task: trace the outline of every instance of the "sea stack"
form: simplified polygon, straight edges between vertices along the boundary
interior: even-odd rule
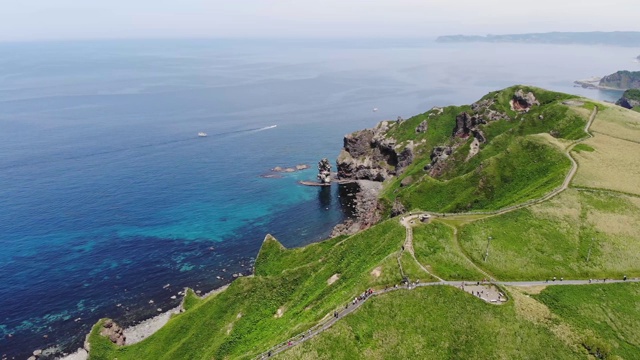
[[[328,159],[327,158],[323,158],[318,164],[318,173],[317,177],[321,184],[330,184],[331,182],[331,165]]]

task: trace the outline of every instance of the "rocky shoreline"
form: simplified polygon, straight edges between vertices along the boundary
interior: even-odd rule
[[[603,90],[608,90],[621,91],[624,89],[622,89],[611,87],[604,86],[600,85],[600,81],[602,80],[602,77],[592,77],[587,79],[574,81],[574,87],[581,87],[586,89]]]
[[[289,167],[285,167],[277,166],[271,169],[270,168],[270,172],[260,175],[260,177],[267,178],[281,178],[283,173],[292,173],[305,170],[311,167],[307,164],[299,164],[294,166]]]
[[[119,345],[131,345],[142,341],[161,329],[171,318],[171,317],[184,311],[183,302],[180,305],[153,317],[145,320],[137,324],[123,329],[118,326],[115,322],[111,321],[108,327],[103,328],[103,335],[109,337],[115,343]],[[90,347],[89,343],[85,341],[84,347],[79,349],[75,352],[62,357],[58,357],[57,360],[87,360],[89,357],[89,352]],[[224,291],[229,287],[229,284],[216,288],[200,297],[204,299]],[[181,293],[186,294],[187,288]]]

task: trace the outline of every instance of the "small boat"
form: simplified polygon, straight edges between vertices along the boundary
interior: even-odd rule
[[[374,109],[373,107],[373,112],[377,112],[378,110],[378,109],[376,106]]]
[[[198,135],[198,137],[207,137],[207,133],[203,132],[199,132]]]

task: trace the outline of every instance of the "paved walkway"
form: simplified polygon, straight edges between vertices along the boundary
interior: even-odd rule
[[[370,299],[390,292],[401,290],[413,290],[419,287],[436,286],[453,286],[466,292],[477,291],[483,291],[491,285],[511,286],[520,287],[543,286],[582,285],[599,284],[632,283],[640,282],[640,278],[621,280],[604,279],[592,280],[521,281],[509,282],[480,282],[480,286],[476,283],[465,281],[445,281],[404,285],[400,286],[396,285],[382,290],[377,291],[354,304],[350,301],[344,309],[336,313],[337,316],[330,314],[317,325],[312,328],[277,345],[257,356],[256,359],[265,359],[280,353],[303,343],[320,334],[332,326],[341,319],[355,311]],[[494,303],[503,301],[498,300],[492,302],[493,296],[482,293],[479,297],[486,301]]]

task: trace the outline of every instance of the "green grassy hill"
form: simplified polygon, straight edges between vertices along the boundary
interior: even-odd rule
[[[140,343],[125,347],[119,348],[97,334],[97,327],[91,337],[91,359],[198,359],[249,358],[287,338],[306,330],[314,325],[326,315],[343,306],[348,300],[370,287],[398,283],[402,280],[396,257],[404,238],[405,231],[397,222],[390,220],[366,231],[345,239],[337,238],[297,249],[287,250],[272,237],[267,237],[256,260],[255,276],[236,279],[226,291],[204,300],[190,300],[190,305],[186,311],[176,316],[156,334]],[[340,278],[329,286],[328,281],[335,273]],[[378,272],[371,272],[379,267]]]
[[[393,359],[578,359],[579,352],[575,352],[554,335],[549,329],[540,324],[535,324],[519,317],[513,304],[502,306],[491,305],[468,294],[451,287],[438,286],[394,293],[375,299],[368,303],[357,313],[349,317],[320,336],[283,354],[282,359],[356,359],[360,358]]]
[[[451,130],[455,127],[456,115],[465,112],[476,114],[470,107],[448,107],[439,115],[429,117],[431,112],[409,119],[389,131],[389,136],[404,141],[424,118],[429,118],[430,130],[422,136],[427,139],[418,150],[413,164],[400,176],[387,186],[383,196],[390,204],[393,198],[400,200],[407,209],[419,209],[438,212],[454,212],[478,210],[493,210],[539,197],[560,185],[571,165],[570,161],[553,142],[576,140],[587,135],[583,130],[588,117],[575,112],[563,101],[572,100],[572,96],[529,87],[519,86],[488,94],[478,102],[491,101],[490,110],[506,114],[507,118],[477,126],[483,133],[486,141],[480,144],[478,155],[468,158],[473,138],[459,139],[451,137]],[[436,145],[454,146],[455,150],[446,161],[441,175],[434,177],[424,172],[424,167],[431,162],[429,155]],[[509,103],[516,89],[533,92],[540,103],[525,113],[518,113],[512,110]],[[553,137],[544,137],[539,134],[551,134]],[[588,103],[581,106],[588,107],[594,105]]]
[[[396,140],[399,148],[414,143],[413,161],[401,175],[385,181],[381,201],[387,205],[400,200],[412,213],[388,219],[358,234],[330,239],[298,249],[286,249],[273,237],[267,236],[257,257],[254,276],[238,278],[224,292],[202,299],[189,292],[184,301],[185,311],[174,316],[162,329],[138,344],[119,347],[100,335],[101,323],[96,324],[90,337],[90,359],[251,359],[332,318],[332,314],[368,288],[380,290],[399,284],[404,278],[437,284],[439,278],[457,283],[394,291],[374,297],[319,335],[276,356],[283,358],[308,359],[344,359],[365,358],[388,359],[563,359],[639,359],[640,285],[635,283],[547,286],[543,283],[530,287],[500,287],[510,300],[502,305],[490,304],[458,289],[459,281],[475,282],[485,278],[501,281],[545,280],[553,277],[569,279],[640,277],[640,195],[634,179],[640,166],[640,158],[621,149],[634,149],[640,136],[640,114],[614,106],[535,88],[519,86],[488,94],[474,105],[436,109],[391,126],[385,135]],[[465,111],[470,118],[493,117],[472,127],[483,139],[476,154],[469,156],[476,136],[454,134]],[[511,102],[517,89],[533,93],[538,103],[525,112],[512,110]],[[430,155],[436,147],[451,147],[451,154],[434,163]],[[415,211],[432,213],[429,223],[421,223]],[[588,134],[584,130],[591,114],[597,114]],[[414,130],[427,119],[427,132]]]
[[[393,293],[383,298],[377,298],[368,303],[359,311],[316,338],[279,356],[285,359],[351,359],[365,357],[379,359],[413,359],[417,358],[436,359],[590,359],[598,348],[604,358],[637,359],[639,343],[636,331],[640,328],[640,309],[636,306],[640,295],[640,284],[616,284],[614,285],[566,286],[550,287],[535,295],[528,295],[515,288],[509,289],[519,302],[501,306],[492,305],[454,288],[440,286]]]

